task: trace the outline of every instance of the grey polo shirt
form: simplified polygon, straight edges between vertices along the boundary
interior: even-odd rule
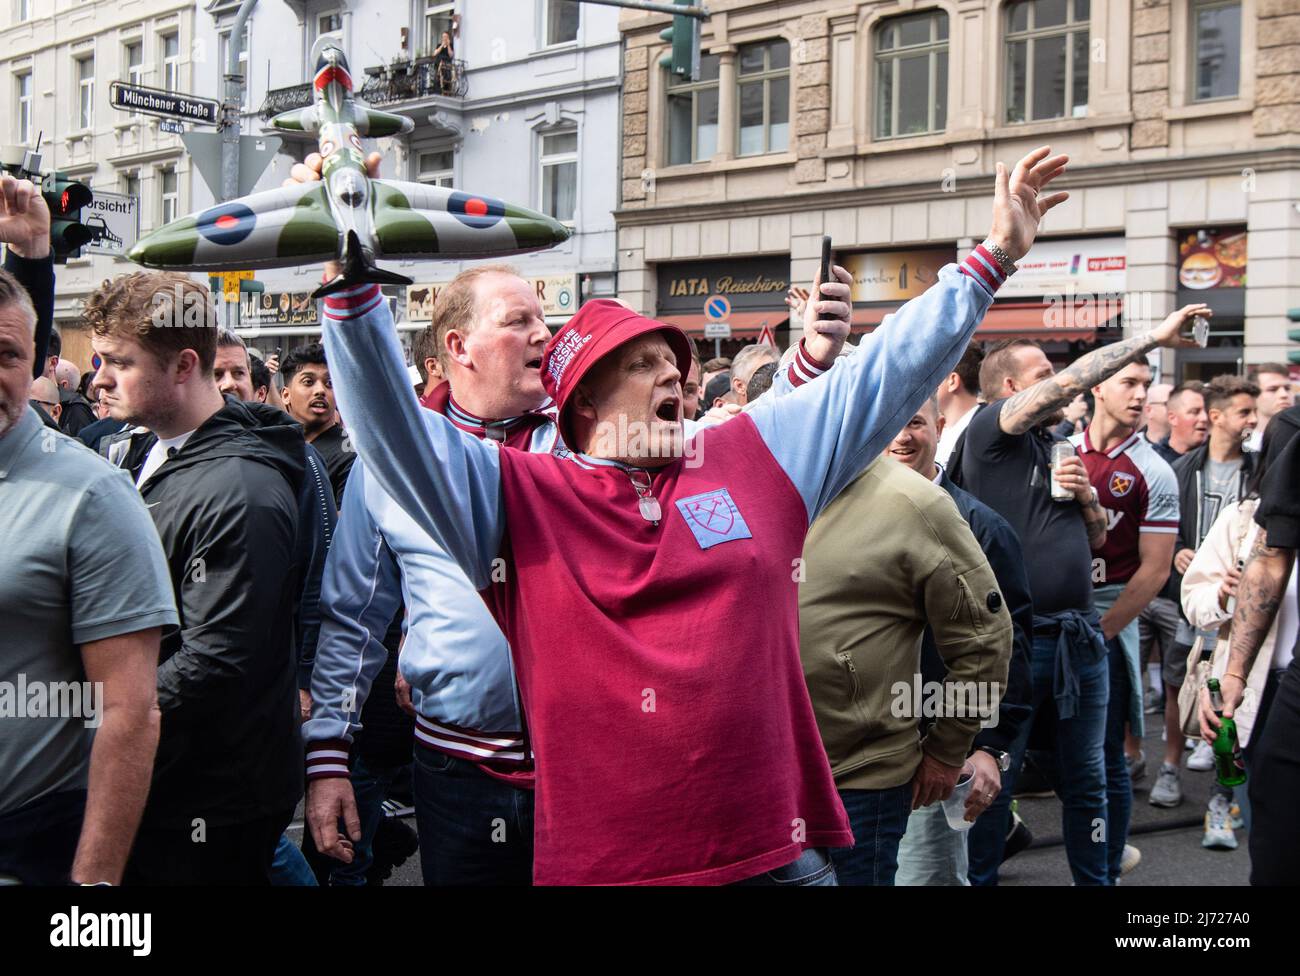
[[[85,788],[92,731],[103,712],[102,691],[87,687],[79,645],[150,628],[177,626],[178,620],[168,569],[154,523],[126,471],[114,468],[80,442],[44,426],[30,406],[13,429],[0,438],[0,816],[56,791]]]

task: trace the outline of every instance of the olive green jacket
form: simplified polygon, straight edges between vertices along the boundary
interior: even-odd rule
[[[896,461],[881,458],[865,470],[817,519],[806,538],[800,597],[801,655],[815,715],[838,787],[881,790],[910,782],[924,751],[947,765],[962,765],[985,714],[996,723],[998,698],[1005,687],[1012,646],[1012,624],[991,569],[975,537],[945,490]],[[928,624],[948,672],[944,689],[921,687],[921,640]],[[935,718],[922,742],[919,718]],[[964,688],[964,693],[944,704],[947,694]]]

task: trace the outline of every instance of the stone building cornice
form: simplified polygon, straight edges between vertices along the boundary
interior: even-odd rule
[[[618,227],[649,226],[675,222],[778,214],[807,209],[833,209],[934,201],[939,198],[961,199],[991,195],[993,188],[993,175],[956,179],[951,192],[936,193],[934,181],[895,183],[832,191],[786,192],[779,195],[745,200],[731,199],[694,201],[663,206],[616,209],[613,213]],[[1067,190],[1101,186],[1128,185],[1164,180],[1240,175],[1244,169],[1265,172],[1300,168],[1300,145],[1210,155],[1071,167],[1058,187]]]

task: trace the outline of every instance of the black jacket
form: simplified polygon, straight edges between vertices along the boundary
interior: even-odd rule
[[[1007,685],[1001,698],[997,725],[980,730],[973,743],[976,748],[986,746],[1008,753],[1017,733],[1030,718],[1032,707],[1032,685],[1030,658],[1033,627],[1033,608],[1019,540],[1014,531],[1002,516],[953,483],[944,471],[937,482],[953,499],[961,515],[969,525],[993,571],[1013,624],[1013,647],[1008,669]],[[947,673],[928,627],[923,638],[921,664],[924,682],[943,682]]]
[[[27,259],[19,257],[7,248],[4,266],[27,291],[37,315],[37,323],[34,337],[35,353],[33,364],[33,379],[43,375],[46,367],[48,345],[53,329],[55,288],[53,255],[40,259]]]
[[[82,429],[97,421],[92,406],[78,391],[60,389],[59,396],[62,409],[59,424],[62,431],[70,436],[77,437]]]
[[[278,410],[228,399],[140,488],[167,554],[181,626],[163,639],[157,676],[162,728],[144,825],[189,828],[197,817],[211,826],[240,823],[292,810],[302,793],[302,761],[293,641],[293,608],[303,567],[297,564],[298,496],[305,477],[302,431]]]
[[[1211,526],[1204,524],[1202,474],[1208,458],[1209,439],[1204,443],[1178,458],[1172,465],[1179,491],[1180,521],[1174,554],[1184,549],[1196,550]],[[1173,601],[1181,607],[1181,593],[1182,575],[1172,566],[1170,575],[1161,595]],[[1246,497],[1246,486],[1254,469],[1255,455],[1246,451],[1239,474],[1238,499]]]

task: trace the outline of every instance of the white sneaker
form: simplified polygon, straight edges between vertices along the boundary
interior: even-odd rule
[[[1218,793],[1211,797],[1205,817],[1205,826],[1202,844],[1206,849],[1235,850],[1238,845],[1230,821],[1230,806],[1227,798]]]
[[[1121,875],[1125,875],[1132,871],[1141,861],[1141,851],[1132,845],[1126,844],[1123,850],[1120,869]]]
[[[1193,750],[1199,742],[1204,741],[1190,737],[1186,737],[1184,743],[1184,750]]]
[[[1206,771],[1214,769],[1215,765],[1213,749],[1206,741],[1200,740],[1187,760],[1186,765],[1189,770],[1200,771]]]

